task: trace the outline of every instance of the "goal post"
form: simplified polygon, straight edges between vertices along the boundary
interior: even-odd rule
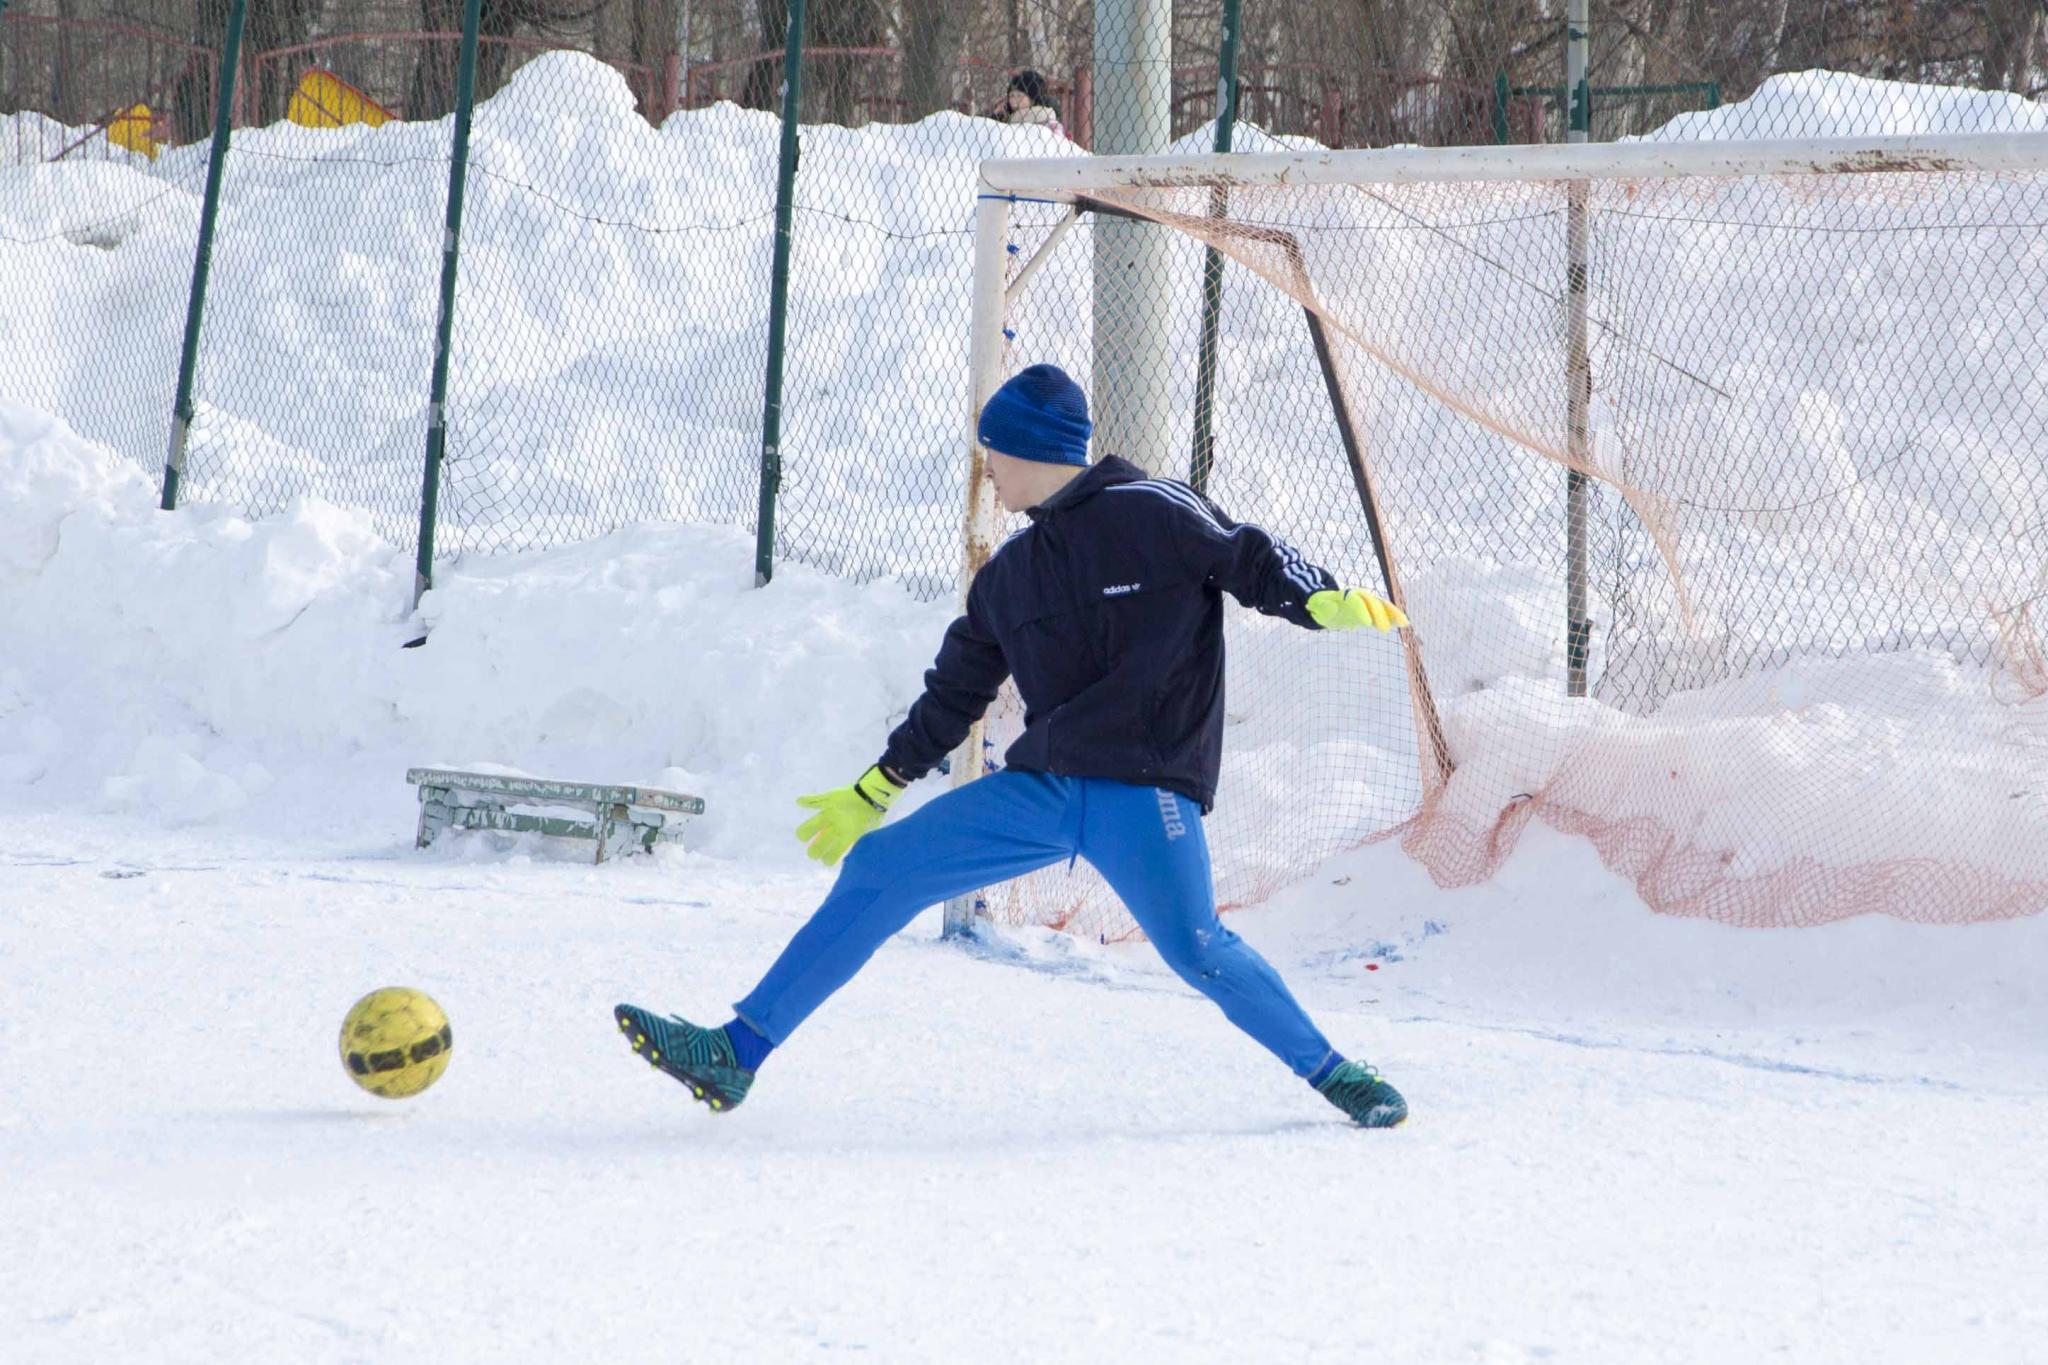
[[[993,552],[998,513],[993,487],[986,470],[986,453],[977,441],[981,410],[1002,380],[1005,361],[1004,320],[1006,314],[1007,254],[1010,201],[1006,196],[984,195],[977,201],[973,245],[972,293],[970,302],[969,403],[966,417],[968,462],[963,523],[960,592],[962,611],[970,582]],[[956,787],[981,776],[984,723],[977,722],[951,761],[951,781]],[[972,932],[976,910],[975,897],[951,899],[944,907],[942,936],[951,938]]]
[[[1223,187],[1669,179],[1699,177],[2040,171],[2048,135],[2039,133],[1913,135],[1869,138],[1532,144],[1117,157],[992,159],[981,162],[981,193],[1019,199],[1073,203],[1105,192]]]
[[[1945,824],[1840,800],[1846,753],[1912,724],[1937,672],[1968,695],[1970,740],[1925,761],[1954,767],[1934,788],[1998,772],[2033,790],[2048,740],[1997,709],[2048,698],[2048,431],[2048,134],[1960,134],[1856,139],[1543,145],[985,161],[976,212],[964,570],[971,574],[1003,531],[971,432],[982,402],[1013,368],[1049,358],[1085,375],[1105,298],[1082,241],[1096,219],[1149,219],[1183,247],[1137,287],[1176,318],[1153,392],[1117,396],[1189,422],[1200,254],[1212,247],[1235,261],[1215,390],[1217,500],[1364,586],[1386,585],[1416,623],[1399,643],[1323,641],[1232,610],[1226,774],[1210,830],[1224,903],[1255,901],[1343,848],[1396,836],[1445,883],[1486,876],[1532,818],[1588,837],[1654,908],[1741,923],[1807,923],[1868,911],[1956,921],[2048,908],[2048,786],[2024,809],[1964,798]],[[1133,930],[1084,870],[1056,869],[1006,893],[995,917],[1121,938]],[[954,760],[955,782],[978,777],[1007,723],[999,709]],[[1823,741],[1808,720],[1840,712],[1854,736]],[[965,903],[947,908],[949,932],[971,922]]]

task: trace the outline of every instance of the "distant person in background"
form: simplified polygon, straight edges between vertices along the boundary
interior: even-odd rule
[[[1050,100],[1045,80],[1039,72],[1027,68],[1012,77],[1003,101],[991,115],[999,120],[1010,123],[1043,126],[1064,137],[1065,131],[1060,121],[1057,106]]]

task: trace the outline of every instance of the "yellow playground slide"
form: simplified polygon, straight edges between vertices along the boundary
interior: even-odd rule
[[[330,72],[314,68],[303,75],[288,104],[287,116],[291,122],[314,128],[335,128],[355,124],[380,126],[394,117],[367,94]],[[115,114],[106,124],[106,135],[110,144],[155,160],[164,142],[157,116],[146,103],[137,103]]]
[[[390,120],[393,116],[369,96],[330,72],[316,69],[307,72],[292,95],[287,111],[288,120],[306,127],[333,128],[354,124],[378,126]]]
[[[115,146],[144,155],[153,161],[157,157],[161,144],[155,135],[155,117],[148,104],[138,103],[114,115],[107,125],[106,132],[109,142]]]

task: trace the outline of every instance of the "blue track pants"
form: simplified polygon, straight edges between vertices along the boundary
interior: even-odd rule
[[[736,1011],[741,1019],[778,1045],[867,962],[877,948],[921,911],[944,900],[1080,855],[1101,871],[1170,968],[1221,1008],[1229,1019],[1305,1078],[1331,1057],[1331,1047],[1266,960],[1218,921],[1209,858],[1199,805],[1176,793],[1109,780],[1004,770],[942,795],[897,823],[884,826],[855,843],[830,894]]]

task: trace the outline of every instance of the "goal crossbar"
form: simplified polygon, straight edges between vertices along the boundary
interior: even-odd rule
[[[1894,173],[2017,172],[2048,170],[2048,133],[1896,136],[1875,138],[1521,145],[1343,150],[1285,154],[1213,154],[984,160],[979,170],[988,194],[1068,202],[1102,190],[1279,185],[1530,181]]]

